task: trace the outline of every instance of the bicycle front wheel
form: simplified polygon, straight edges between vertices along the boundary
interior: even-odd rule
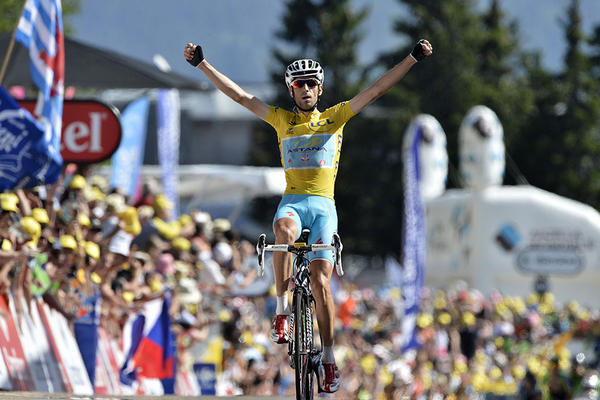
[[[294,345],[295,349],[294,354],[294,358],[296,385],[296,397],[298,400],[303,399],[313,399],[314,381],[314,377],[310,361],[311,354],[313,346],[313,324],[311,304],[309,297],[305,291],[299,289],[294,292]]]

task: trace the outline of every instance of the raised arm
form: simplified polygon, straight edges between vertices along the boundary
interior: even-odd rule
[[[388,71],[378,79],[368,88],[362,91],[350,100],[350,105],[353,111],[358,114],[361,111],[368,105],[391,89],[411,68],[415,63],[432,54],[432,46],[427,40],[421,39],[416,45],[412,52],[398,64]]]
[[[214,85],[218,89],[236,102],[245,107],[263,120],[267,118],[269,107],[259,99],[243,90],[241,87],[219,71],[204,59],[201,46],[188,43],[184,51],[184,57],[193,66],[201,70]]]

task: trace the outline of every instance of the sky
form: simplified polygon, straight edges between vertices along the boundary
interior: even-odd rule
[[[190,67],[183,59],[183,48],[187,42],[201,43],[206,58],[217,68],[238,83],[260,83],[268,81],[268,70],[271,48],[278,43],[274,33],[281,28],[280,19],[286,3],[281,0],[101,0],[81,0],[80,14],[70,17],[69,22],[76,32],[72,36],[87,43],[119,52],[150,63],[156,53],[166,58],[173,71],[204,81],[202,74]],[[525,49],[541,49],[545,66],[554,70],[560,69],[565,46],[560,21],[570,0],[503,0],[502,5],[509,15],[519,21],[522,34],[522,44]],[[361,64],[366,65],[380,53],[397,47],[403,40],[392,32],[393,21],[404,11],[398,0],[353,0],[356,7],[368,6],[371,10],[368,20],[361,28],[366,35],[358,50]],[[593,26],[600,24],[600,0],[581,0],[581,11],[584,30],[590,32]],[[488,4],[490,0],[478,0],[481,8]]]

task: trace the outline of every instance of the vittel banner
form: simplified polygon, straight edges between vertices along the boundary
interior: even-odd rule
[[[95,100],[65,100],[63,107],[63,119],[61,141],[61,154],[65,162],[90,163],[100,162],[111,157],[120,144],[122,132],[118,109]],[[26,100],[18,102],[22,107],[33,113],[36,105],[35,100]]]

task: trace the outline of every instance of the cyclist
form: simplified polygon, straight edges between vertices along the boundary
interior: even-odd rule
[[[293,113],[274,106],[269,106],[244,90],[205,60],[201,46],[188,43],[184,50],[184,56],[189,63],[202,71],[219,90],[269,124],[276,130],[287,186],[274,218],[273,227],[277,244],[293,244],[299,237],[303,228],[310,228],[309,243],[331,243],[333,233],[337,230],[337,214],[334,202],[334,184],[337,173],[343,135],[342,130],[347,121],[395,85],[411,68],[415,63],[432,54],[432,45],[422,38],[415,46],[411,53],[367,88],[348,101],[342,102],[321,112],[316,107],[323,90],[324,72],[318,61],[307,59],[295,60],[285,70],[285,81],[294,104]],[[335,392],[339,387],[340,379],[333,352],[334,320],[334,303],[330,289],[330,280],[333,269],[333,251],[319,251],[310,254],[311,288],[315,298],[317,319],[323,342],[322,361],[318,371],[318,384],[324,392]],[[288,339],[288,318],[290,313],[287,292],[292,265],[292,254],[275,252],[273,258],[277,305],[270,338],[277,343],[286,343]]]

